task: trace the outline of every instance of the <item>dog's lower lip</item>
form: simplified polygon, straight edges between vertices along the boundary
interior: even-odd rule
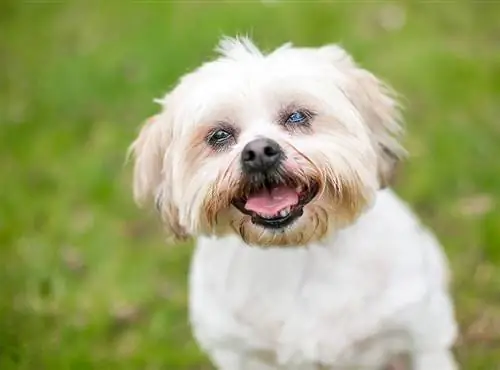
[[[264,218],[258,215],[252,215],[252,223],[271,229],[281,229],[291,224],[303,214],[303,208],[304,207],[300,206],[293,210],[285,216],[281,217],[268,218]]]

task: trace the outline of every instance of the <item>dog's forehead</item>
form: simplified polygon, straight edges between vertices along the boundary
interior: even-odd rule
[[[211,121],[230,120],[244,117],[246,121],[252,119],[252,127],[262,129],[265,122],[258,123],[260,118],[281,106],[302,100],[304,96],[320,95],[336,85],[341,84],[344,77],[340,72],[332,66],[331,62],[315,49],[298,49],[291,48],[267,55],[259,55],[239,60],[222,57],[204,64],[194,71],[183,77],[172,93],[175,97],[175,103],[170,108],[184,111],[177,116],[189,117],[189,121],[194,125],[201,124],[205,125]]]
[[[214,92],[226,92],[233,93],[247,90],[251,88],[257,89],[288,80],[314,78],[320,76],[324,76],[327,69],[334,73],[331,63],[320,54],[311,50],[290,48],[277,53],[238,60],[230,59],[226,57],[221,57],[213,61],[204,64],[190,75],[190,82],[191,88],[197,88],[201,90],[212,88]]]

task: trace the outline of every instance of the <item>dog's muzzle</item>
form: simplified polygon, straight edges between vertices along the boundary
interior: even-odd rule
[[[233,200],[233,205],[244,214],[249,215],[253,223],[269,229],[281,229],[290,225],[303,214],[303,207],[311,201],[318,192],[318,184],[313,181],[307,184],[303,183],[296,177],[284,169],[285,156],[284,152],[278,143],[268,138],[259,138],[247,143],[241,154],[242,180],[243,188],[240,195]]]

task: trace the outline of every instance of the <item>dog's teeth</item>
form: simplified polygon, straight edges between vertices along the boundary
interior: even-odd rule
[[[279,213],[280,217],[284,217],[288,215],[290,212],[290,208],[288,208],[281,210]]]
[[[288,208],[283,209],[277,213],[273,215],[265,214],[258,214],[258,216],[264,219],[271,219],[279,217],[285,217],[289,215],[291,211],[291,207],[286,207]]]

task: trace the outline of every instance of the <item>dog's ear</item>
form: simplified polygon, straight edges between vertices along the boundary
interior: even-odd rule
[[[159,191],[162,180],[163,164],[163,159],[166,150],[169,144],[167,137],[163,137],[159,122],[159,116],[153,116],[146,120],[141,128],[137,137],[130,147],[129,152],[134,158],[133,188],[134,198],[139,205],[143,205],[156,198]]]
[[[178,211],[171,196],[172,175],[168,166],[170,146],[172,139],[172,134],[170,125],[165,121],[169,119],[165,113],[161,113],[148,119],[141,128],[138,136],[130,147],[129,152],[133,157],[135,161],[133,175],[133,191],[136,202],[141,206],[153,203],[160,214],[169,236],[173,236],[174,241],[185,239],[187,236],[183,229],[179,224]]]
[[[336,68],[347,76],[346,84],[343,88],[345,94],[361,115],[370,132],[373,146],[377,153],[379,183],[381,188],[389,186],[397,166],[406,153],[398,140],[403,132],[402,123],[401,107],[397,99],[397,95],[391,88],[368,71],[358,66],[352,58],[344,49],[337,45],[329,45],[319,49],[320,53],[329,59]]]

